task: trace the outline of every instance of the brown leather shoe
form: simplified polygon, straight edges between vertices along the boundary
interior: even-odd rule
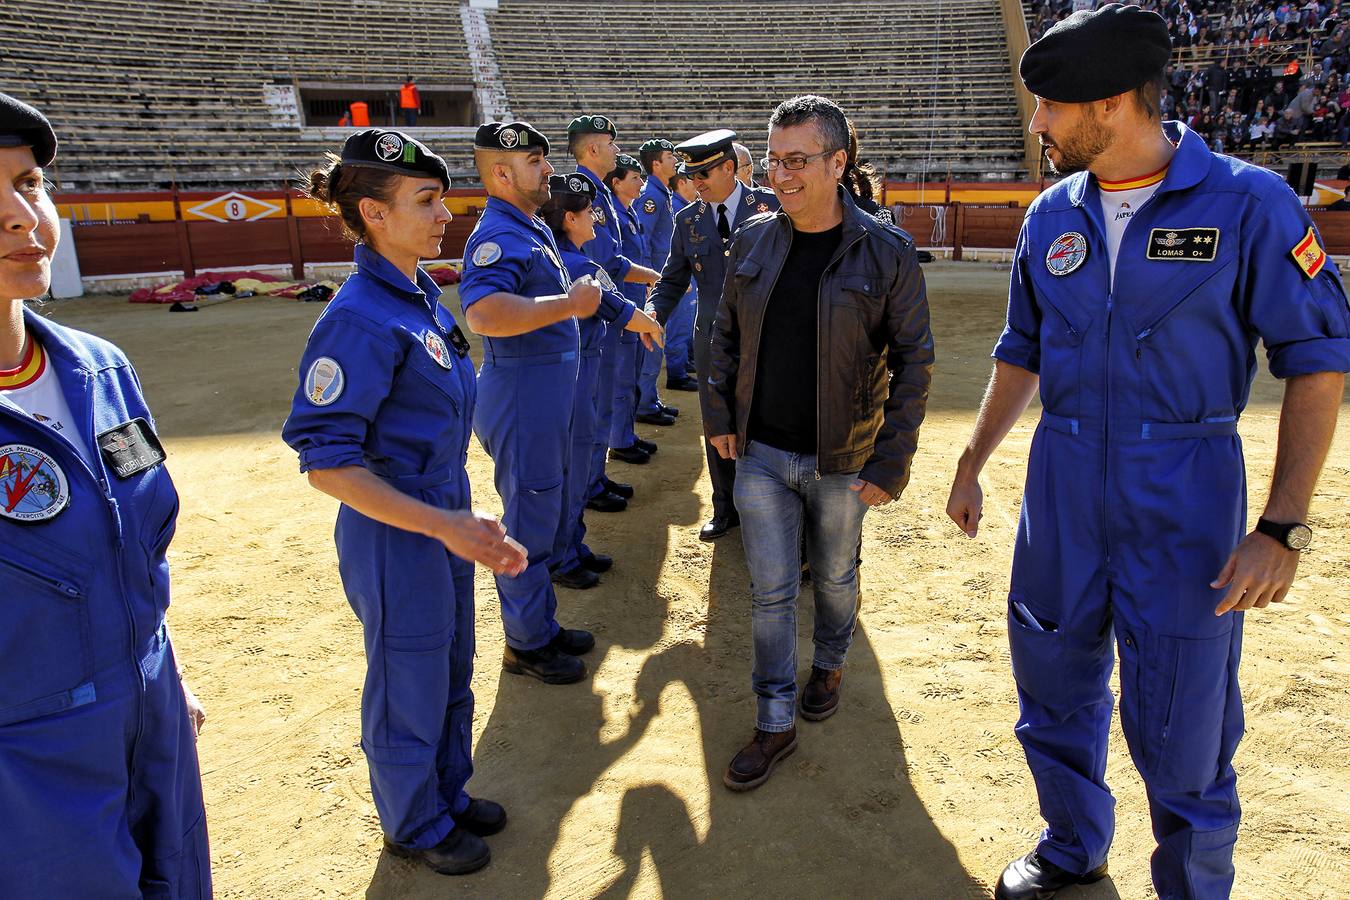
[[[801,694],[801,713],[803,718],[812,721],[824,720],[834,714],[838,707],[843,669],[827,670],[812,666],[811,675]]]
[[[751,742],[741,749],[733,759],[724,776],[724,784],[733,791],[745,791],[755,788],[767,780],[778,763],[797,749],[795,727],[785,732],[767,732],[757,729]]]

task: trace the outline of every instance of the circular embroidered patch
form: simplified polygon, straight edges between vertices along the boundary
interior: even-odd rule
[[[579,194],[583,194],[587,193],[584,179],[577,176],[570,176],[568,180],[568,187],[571,192]]]
[[[427,351],[434,361],[443,368],[449,370],[452,366],[449,352],[443,339],[435,333],[427,332],[424,337],[424,345]]]
[[[478,266],[488,266],[494,263],[501,258],[502,254],[501,248],[498,244],[491,242],[485,242],[477,247],[474,251],[472,258],[473,263]]]
[[[604,210],[596,205],[592,205],[592,213],[593,221],[597,224],[603,226],[606,224],[607,219]]]
[[[1078,269],[1086,259],[1088,252],[1087,241],[1083,234],[1076,232],[1067,232],[1054,240],[1047,251],[1046,264],[1051,274],[1058,276],[1064,276]]]
[[[323,407],[331,404],[339,398],[345,386],[345,376],[341,367],[334,359],[327,357],[320,357],[313,362],[306,375],[304,387],[306,397],[312,405]]]
[[[502,129],[499,133],[499,142],[502,147],[506,149],[511,149],[517,146],[519,142],[519,135],[515,130],[509,129]]]
[[[657,205],[654,199],[649,198],[644,202],[643,209],[648,214],[656,213]]]
[[[376,152],[380,159],[386,162],[393,162],[401,156],[403,148],[403,141],[399,135],[392,133],[384,133],[377,142]]]
[[[616,290],[615,285],[608,273],[602,269],[597,269],[596,277],[600,284],[605,290],[612,291]]]
[[[0,448],[0,516],[20,522],[39,522],[53,518],[65,509],[70,499],[69,487],[65,474],[51,456],[32,446],[20,444],[7,444]]]

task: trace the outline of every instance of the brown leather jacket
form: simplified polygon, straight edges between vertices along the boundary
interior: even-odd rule
[[[819,282],[817,315],[817,465],[819,475],[859,471],[859,477],[898,497],[908,482],[920,425],[924,417],[934,353],[924,281],[912,242],[901,230],[882,224],[859,209],[841,187],[844,214],[841,244]],[[708,436],[736,433],[739,448],[745,446],[750,404],[754,395],[757,352],[765,310],[789,248],[793,227],[783,212],[748,219],[731,249],[724,290],[711,336],[710,389],[702,415]]]

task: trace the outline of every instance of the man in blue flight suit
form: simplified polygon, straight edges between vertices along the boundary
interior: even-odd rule
[[[684,206],[682,199],[674,195],[668,182],[678,174],[680,164],[674,153],[674,144],[667,140],[655,138],[643,143],[639,149],[639,159],[647,177],[635,209],[648,240],[650,267],[657,272],[663,270],[669,254],[677,201]],[[688,376],[688,342],[678,340],[679,336],[692,329],[694,308],[691,296],[680,303],[668,323],[665,355],[667,374],[666,386],[668,390],[697,391],[697,382]],[[638,421],[665,408],[656,392],[656,382],[661,368],[661,356],[653,353],[645,362],[639,381]]]
[[[490,199],[467,242],[459,291],[467,325],[483,337],[484,360],[479,377],[474,430],[494,464],[494,482],[503,502],[505,527],[528,551],[529,566],[518,577],[495,576],[507,638],[503,666],[509,673],[528,674],[547,683],[572,683],[584,677],[587,668],[578,657],[594,647],[593,635],[585,631],[561,628],[554,617],[557,603],[547,563],[561,554],[559,525],[568,508],[569,427],[578,370],[579,338],[577,319],[594,315],[601,301],[599,288],[588,282],[571,283],[550,228],[535,214],[549,196],[548,139],[525,122],[483,124],[475,135],[475,164]]]
[[[667,347],[673,341],[679,344],[677,352],[685,367],[675,371],[682,371],[689,382],[689,386],[683,389],[697,391],[696,371],[693,358],[693,330],[697,307],[697,284],[692,280],[686,297],[679,302],[669,321]],[[689,204],[697,201],[698,196],[693,179],[688,175],[683,163],[679,163],[676,174],[669,180],[673,210],[676,215]],[[669,329],[674,329],[673,337]]]
[[[1163,899],[1229,897],[1240,814],[1232,759],[1244,725],[1237,675],[1244,610],[1283,600],[1311,534],[1303,521],[1331,439],[1350,358],[1350,312],[1339,276],[1297,199],[1276,174],[1209,151],[1202,137],[1159,116],[1160,79],[1171,52],[1163,19],[1136,7],[1110,4],[1063,20],[1023,54],[1020,75],[1039,103],[1031,122],[1055,171],[1068,175],[1030,205],[1018,242],[1005,329],[994,350],[995,368],[974,433],[958,465],[947,513],[973,538],[982,511],[979,471],[1039,388],[1043,411],[1033,442],[1009,591],[1008,630],[1021,713],[1016,728],[1033,774],[1047,826],[1036,849],[1005,868],[995,893],[998,898],[1047,898],[1065,886],[1104,878],[1114,826],[1114,801],[1105,781],[1115,643],[1121,664],[1121,724],[1134,762],[1145,783],[1157,846],[1152,858],[1153,885]],[[1246,481],[1237,422],[1248,400],[1258,339],[1265,342],[1271,373],[1286,382],[1273,484],[1256,531],[1245,535]]]
[[[746,187],[736,179],[735,132],[724,128],[704,133],[678,145],[676,150],[697,187],[700,199],[677,213],[667,262],[650,300],[659,322],[666,323],[684,296],[691,281],[697,283],[698,295],[693,344],[701,404],[707,405],[711,329],[722,294],[726,258],[738,227],[754,215],[779,210],[779,204],[772,191]],[[704,439],[712,489],[713,516],[698,533],[701,540],[714,541],[739,524],[733,501],[735,462],[724,458]]]
[[[617,143],[617,130],[611,119],[602,115],[580,115],[568,125],[568,148],[578,165],[578,171],[589,179],[596,188],[597,197],[591,208],[596,224],[596,238],[586,244],[581,250],[604,269],[616,285],[631,283],[650,285],[656,283],[660,274],[624,253],[619,213],[612,193],[603,177],[614,169],[621,149]],[[593,465],[592,499],[603,497],[610,483],[605,472],[605,459],[607,454],[630,463],[643,464],[649,460],[649,454],[641,450],[609,454],[613,414],[613,405],[600,402],[596,423],[597,435]],[[616,382],[633,384],[635,374],[619,371],[621,331],[613,328],[603,344],[597,395],[601,398],[614,396]]]

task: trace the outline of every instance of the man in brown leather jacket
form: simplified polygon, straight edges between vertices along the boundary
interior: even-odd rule
[[[767,178],[783,210],[749,219],[731,249],[723,298],[712,333],[710,385],[703,413],[708,438],[722,457],[736,460],[735,503],[740,516],[752,591],[753,687],[759,698],[755,736],[731,762],[723,781],[732,790],[748,790],[766,781],[775,765],[796,748],[796,610],[803,534],[812,575],[816,607],[812,672],[800,698],[803,719],[824,720],[837,709],[843,666],[858,613],[857,552],[865,510],[898,497],[908,482],[927,397],[934,354],[923,278],[909,237],[860,211],[840,182],[847,164],[848,126],[842,110],[828,99],[809,95],[782,102],[770,120]]]

